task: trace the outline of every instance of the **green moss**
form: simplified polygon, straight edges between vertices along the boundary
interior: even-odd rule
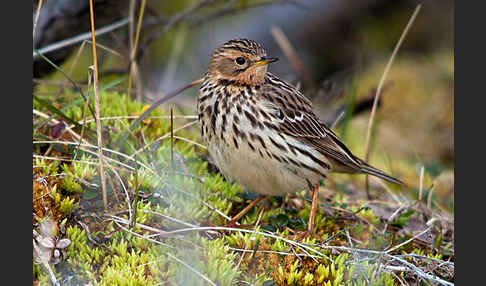
[[[59,161],[53,160],[47,160],[39,158],[34,158],[34,168],[40,168],[39,176],[46,176],[57,173],[59,165]]]
[[[66,197],[61,200],[60,205],[59,207],[61,212],[66,216],[70,214],[74,209],[76,207],[75,200],[74,198],[73,198]]]

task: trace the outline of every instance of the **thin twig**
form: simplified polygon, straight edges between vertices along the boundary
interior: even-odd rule
[[[37,8],[36,14],[34,22],[33,31],[33,38],[35,37],[35,33],[39,17],[40,13],[40,10],[42,6],[42,2],[44,1],[40,0],[39,1]]]
[[[118,179],[126,196],[126,202],[128,206],[129,220],[131,224],[136,220],[135,215],[132,213],[136,212],[136,208],[133,212],[131,206],[130,197],[127,189],[126,188],[122,178],[116,170],[112,169],[111,171],[113,172]]]
[[[388,193],[398,205],[402,205],[403,202],[400,200],[386,184],[386,183],[383,182],[383,180],[373,177],[378,184],[380,184]]]
[[[116,56],[121,58],[125,58],[124,56],[115,50],[104,45],[99,43],[96,43],[97,48],[101,48],[101,49],[106,51]],[[92,45],[93,44],[92,41],[88,40],[84,40],[83,43],[88,43]],[[106,74],[106,71],[105,72]]]
[[[78,50],[73,60],[73,62],[70,66],[69,70],[67,74],[71,77],[74,69],[78,62],[82,52],[84,51],[84,48],[86,44],[86,41],[83,41]],[[67,85],[67,83],[65,80],[64,83],[60,88],[59,91],[56,96],[56,97],[62,94],[63,90]],[[90,76],[92,75],[88,75],[88,89],[89,89],[90,81]],[[89,90],[88,91],[88,99],[89,97]]]
[[[188,143],[192,144],[206,150],[207,148],[207,147],[195,141],[191,140],[190,139],[178,136],[173,136],[174,139],[176,139],[187,142]]]
[[[345,111],[344,110],[340,112],[335,120],[330,127],[330,129],[334,129],[341,120],[345,113]]]
[[[57,42],[49,45],[42,48],[38,49],[38,53],[43,54],[43,55],[69,46],[74,45],[85,40],[92,38],[92,32],[86,32],[74,37]],[[95,36],[100,36],[110,32],[126,25],[130,22],[128,18],[123,19],[118,21],[99,29],[95,30]],[[34,60],[37,59],[39,56],[34,50],[33,55]]]
[[[389,250],[385,250],[385,254],[386,252],[387,254],[405,245],[419,237],[430,230],[432,228],[430,227],[428,228],[416,235],[406,241],[388,249]]]
[[[121,223],[123,223],[128,226],[129,222],[125,220],[124,221],[122,220],[112,219],[112,220],[116,225],[129,233],[133,235],[147,240],[154,243],[165,246],[170,248],[174,248],[174,246],[164,243],[142,235],[132,231],[129,229],[121,225]],[[137,225],[138,227],[138,222]]]
[[[365,143],[365,157],[364,161],[367,162],[369,161],[369,149],[370,145],[371,133],[373,125],[377,107],[377,103],[379,99],[385,80],[390,68],[401,45],[421,8],[421,3],[416,8],[400,37],[385,68],[377,88],[375,95],[368,125]],[[369,193],[369,175],[366,175],[366,190],[368,199],[371,199]]]
[[[197,227],[197,226],[181,220],[177,219],[161,213],[153,211],[147,210],[142,209],[142,212],[155,215],[160,216],[177,223],[184,225],[188,227]]]
[[[308,73],[293,46],[282,30],[277,26],[272,26],[270,29],[271,34],[293,67],[300,77],[307,85],[312,84],[312,81]]]

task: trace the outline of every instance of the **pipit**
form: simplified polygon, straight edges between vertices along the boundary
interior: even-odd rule
[[[312,205],[306,234],[312,234],[320,179],[326,178],[329,172],[356,173],[366,173],[402,185],[401,181],[368,164],[354,155],[337,136],[313,112],[311,102],[297,89],[267,71],[267,65],[279,59],[268,57],[261,45],[254,41],[246,39],[229,40],[213,52],[200,91],[197,108],[202,137],[215,164],[227,179],[236,181],[242,186],[259,194],[258,198],[253,201],[230,221],[228,225],[233,225],[249,210],[266,196],[282,195],[307,189],[312,190]]]

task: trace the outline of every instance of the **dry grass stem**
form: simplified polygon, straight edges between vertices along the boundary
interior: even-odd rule
[[[271,34],[289,61],[300,77],[305,83],[309,84],[313,83],[308,73],[299,57],[291,43],[282,30],[277,26],[272,26],[270,29]]]
[[[86,41],[83,41],[76,54],[73,60],[73,62],[70,66],[68,73],[67,73],[69,77],[71,77],[75,66],[76,66],[83,51],[85,46]],[[59,90],[59,92],[57,93],[57,97],[58,96],[62,94],[62,90],[66,87],[68,83],[66,79]],[[88,90],[90,86],[90,74],[88,77]],[[88,99],[89,97],[89,89],[88,91]]]
[[[403,203],[393,192],[387,185],[383,180],[373,177],[372,177],[375,181],[379,183],[385,190],[393,199],[398,205],[402,205]]]
[[[136,226],[141,228],[155,233],[161,235],[167,235],[170,233],[144,224],[138,223],[136,223]],[[105,215],[105,216],[111,218],[113,221],[117,221],[126,225],[130,225],[130,220],[127,220],[123,218],[117,216],[106,214]]]
[[[207,149],[207,147],[197,142],[183,137],[177,136],[173,136],[174,139],[177,139],[194,145],[205,150]]]
[[[115,50],[102,44],[98,43],[96,43],[96,47],[106,51],[120,58],[124,58],[124,56]],[[87,42],[88,43],[92,45],[93,43],[92,41],[88,40],[84,40],[83,43]]]
[[[371,133],[376,112],[377,107],[377,103],[379,99],[384,83],[390,68],[401,45],[414,21],[419,12],[421,8],[421,4],[417,5],[415,10],[408,22],[399,39],[396,45],[380,79],[375,95],[371,112],[366,135],[365,146],[365,156],[364,161],[367,162],[369,161],[369,149],[370,145]],[[369,175],[366,175],[366,190],[368,198],[370,200],[369,191]]]
[[[174,246],[158,241],[151,238],[147,236],[142,235],[132,231],[120,224],[123,223],[127,226],[129,222],[123,222],[119,220],[115,219],[111,219],[118,227],[131,234],[140,238],[146,239],[147,240],[151,242],[156,244],[165,246],[170,248],[174,248]]]
[[[330,129],[334,129],[341,120],[345,113],[345,111],[341,111],[335,120],[330,127]]]
[[[423,186],[424,170],[424,166],[422,166],[420,171],[419,186],[419,193],[418,200],[420,201],[422,200]]]
[[[42,6],[42,2],[44,1],[40,0],[39,1],[37,7],[36,14],[34,22],[33,31],[33,38],[35,37],[35,33],[39,17],[40,13],[40,10]]]
[[[407,244],[424,234],[428,232],[431,228],[432,227],[428,227],[428,228],[424,230],[416,235],[415,235],[411,238],[405,241],[404,242],[397,245],[388,249],[389,250],[385,250],[385,254],[386,252],[387,254]]]
[[[142,93],[141,90],[141,81],[138,70],[138,66],[136,60],[136,56],[139,39],[140,36],[141,26],[146,4],[146,0],[142,0],[141,3],[137,24],[137,30],[135,35],[135,39],[133,42],[133,27],[130,31],[130,44],[131,48],[130,59],[130,69],[128,81],[127,91],[128,97],[130,94],[132,83],[132,78],[134,78],[136,82],[137,86],[137,100],[141,100]],[[135,1],[131,1],[130,6],[131,6],[130,13],[133,16],[135,8]],[[130,25],[132,28],[133,22],[133,17],[131,17]]]
[[[104,170],[103,158],[102,147],[103,146],[102,139],[102,128],[101,121],[98,119],[101,117],[100,112],[100,100],[98,92],[98,69],[96,47],[96,42],[94,22],[94,15],[93,0],[90,0],[90,12],[91,28],[93,44],[92,46],[93,58],[93,65],[92,67],[94,72],[93,74],[94,78],[93,83],[94,83],[93,87],[95,99],[95,106],[97,131],[97,135],[98,155],[100,164],[99,165],[99,169],[101,180],[101,184],[104,208],[106,212],[107,210],[108,202],[107,198],[106,181]]]
[[[129,50],[132,51],[134,46],[134,29],[136,4],[138,2],[135,0],[130,0],[129,3],[129,15],[128,17],[129,21],[128,30],[128,34]]]
[[[432,185],[432,186],[429,191],[427,198],[427,208],[430,209],[431,209],[432,195],[433,191],[435,187],[435,185]]]
[[[160,216],[177,223],[184,225],[188,227],[197,227],[197,226],[181,220],[169,216],[158,212],[147,210],[142,210],[142,212],[154,215]]]
[[[134,222],[135,214],[134,216],[134,211],[132,211],[130,197],[127,189],[126,188],[124,183],[123,180],[119,174],[115,169],[111,169],[111,170],[115,175],[118,179],[126,196],[126,202],[128,206],[128,210],[129,216],[130,225],[132,225],[136,222]]]

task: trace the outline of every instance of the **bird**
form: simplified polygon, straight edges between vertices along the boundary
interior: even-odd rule
[[[309,189],[312,193],[312,202],[307,229],[302,235],[306,236],[313,233],[314,221],[320,182],[326,178],[330,172],[373,175],[390,182],[403,185],[402,181],[370,165],[353,154],[331,129],[326,126],[313,111],[312,103],[295,87],[267,71],[268,64],[276,62],[277,58],[267,56],[266,50],[256,41],[242,38],[230,40],[224,43],[211,54],[207,71],[200,86],[197,104],[197,110],[201,131],[201,136],[214,163],[227,180],[235,181],[245,188],[259,194],[257,198],[230,220],[227,226],[234,226],[237,221],[256,204],[268,196],[279,196]]]

